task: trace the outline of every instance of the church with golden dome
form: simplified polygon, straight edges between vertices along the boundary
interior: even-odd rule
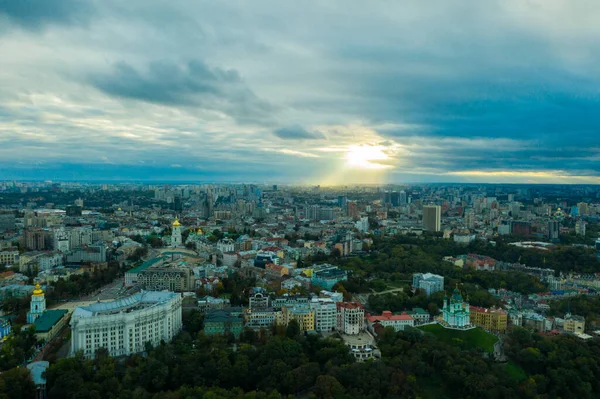
[[[175,248],[183,246],[182,245],[182,241],[181,224],[178,219],[177,217],[174,222],[172,224],[171,247]]]
[[[27,322],[31,324],[37,319],[45,312],[46,308],[46,302],[44,293],[39,283],[37,283],[33,292],[30,305],[30,310],[27,314]]]

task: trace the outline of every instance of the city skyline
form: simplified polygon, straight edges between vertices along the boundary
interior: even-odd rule
[[[55,0],[52,4],[42,1],[0,3],[0,53],[9,55],[0,59],[0,180],[193,181],[220,182],[256,181],[330,185],[356,184],[447,183],[600,184],[599,93],[600,76],[596,71],[600,33],[595,20],[600,4],[583,1],[434,1],[428,7],[405,1],[383,4],[348,3],[345,7],[310,1],[299,6],[268,1],[221,3],[200,1],[138,2]]]

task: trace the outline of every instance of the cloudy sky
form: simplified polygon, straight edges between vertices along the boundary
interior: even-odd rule
[[[600,183],[600,2],[596,0],[543,0],[315,1],[89,0],[0,0],[0,178],[81,179],[120,179],[297,182],[301,183],[472,182]]]

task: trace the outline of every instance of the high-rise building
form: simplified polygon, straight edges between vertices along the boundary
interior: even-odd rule
[[[9,212],[1,211],[0,212],[0,232],[2,232],[8,230],[14,230],[15,228],[15,216],[14,212],[10,211]]]
[[[548,222],[548,239],[551,240],[557,240],[559,239],[560,229],[560,225],[559,221],[553,220],[552,220]]]
[[[318,332],[330,332],[336,329],[337,321],[336,303],[330,298],[311,298],[310,308],[313,309],[315,316],[315,330]]]
[[[352,217],[350,218],[357,219],[358,217],[358,207],[356,201],[348,201],[347,204],[347,216]]]
[[[342,195],[338,196],[338,207],[339,207],[343,210],[347,209],[346,208],[347,201],[347,197],[345,195]]]
[[[406,205],[407,203],[407,195],[405,191],[400,191],[399,196],[399,205],[402,206]]]
[[[575,229],[576,235],[583,236],[587,235],[586,234],[586,222],[581,220],[579,220],[576,222]]]
[[[44,250],[48,249],[49,243],[47,239],[47,233],[44,229],[28,228],[23,231],[21,239],[21,243],[23,247],[29,250]]]
[[[429,231],[439,232],[441,229],[441,207],[437,205],[424,205],[423,208],[423,229]]]
[[[577,204],[577,207],[579,211],[579,215],[581,216],[585,216],[589,215],[589,208],[588,203],[584,202],[581,202]]]

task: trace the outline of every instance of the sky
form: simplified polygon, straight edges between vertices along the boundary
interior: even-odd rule
[[[517,183],[600,183],[600,3],[596,0],[533,0],[323,1],[87,0],[0,0],[0,179],[248,181],[313,184],[448,182]]]

